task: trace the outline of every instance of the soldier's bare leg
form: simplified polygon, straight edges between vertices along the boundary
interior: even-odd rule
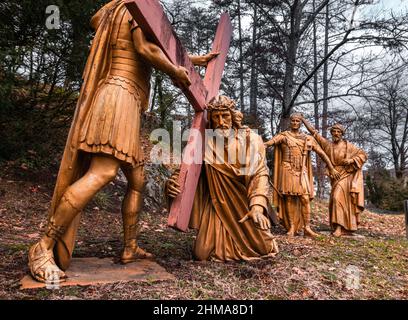
[[[297,208],[296,204],[297,204],[296,198],[295,198],[291,196],[285,196],[286,209],[286,213],[288,218],[289,224],[289,229],[286,234],[290,237],[294,237],[296,232],[295,227],[295,217]]]
[[[54,215],[50,220],[45,234],[40,241],[31,247],[29,253],[29,264],[32,275],[38,280],[44,282],[51,276],[50,272],[54,274],[54,278],[62,279],[66,278],[65,274],[57,266],[54,260],[53,249],[56,243],[62,236],[65,232],[67,228],[76,216],[86,205],[100,189],[115,178],[120,165],[119,160],[109,156],[95,154],[92,158],[89,170],[84,176],[69,187],[63,195]]]
[[[136,261],[137,259],[148,258],[152,258],[153,255],[145,251],[138,246],[137,241],[139,230],[138,222],[139,216],[142,206],[142,193],[144,186],[144,167],[140,166],[133,168],[127,165],[122,165],[121,168],[125,175],[128,181],[128,189],[122,204],[122,212],[124,232],[124,249],[121,258],[121,262],[125,264]]]
[[[304,222],[304,235],[306,236],[315,237],[319,235],[313,231],[310,226],[311,211],[309,195],[304,195],[300,196],[301,207],[301,211]]]

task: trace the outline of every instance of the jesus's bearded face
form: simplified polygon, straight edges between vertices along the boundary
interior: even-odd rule
[[[215,110],[211,112],[212,129],[219,133],[225,137],[228,137],[233,124],[233,121],[231,113],[229,110]]]

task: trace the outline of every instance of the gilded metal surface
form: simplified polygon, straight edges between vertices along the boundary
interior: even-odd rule
[[[69,268],[80,217],[80,212],[98,191],[115,178],[120,167],[128,180],[128,190],[122,205],[124,227],[125,243],[122,259],[123,263],[131,262],[138,258],[144,258],[152,256],[137,246],[137,220],[140,210],[141,194],[144,182],[143,159],[139,141],[141,112],[146,109],[152,67],[159,69],[171,77],[175,83],[182,88],[188,87],[191,83],[185,68],[172,64],[160,48],[146,39],[141,29],[132,20],[122,0],[115,0],[108,3],[98,11],[91,21],[91,25],[96,32],[83,75],[84,80],[66,145],[56,184],[49,214],[49,219],[52,223],[52,230],[43,236],[29,251],[29,262],[30,270],[34,278],[43,282],[50,278],[64,280],[65,274],[62,270]],[[211,54],[192,58],[204,65],[217,55]]]
[[[305,126],[313,135],[316,140],[330,159],[334,167],[339,172],[340,177],[336,179],[332,177],[330,178],[332,189],[330,196],[329,211],[329,216],[330,224],[333,230],[333,235],[338,237],[344,233],[357,231],[360,220],[360,215],[364,210],[364,187],[362,167],[367,160],[367,154],[362,150],[343,138],[345,131],[344,127],[340,124],[333,125],[331,129],[332,141],[330,141],[319,134],[307,120],[303,119]]]
[[[198,188],[195,194],[194,203],[190,221],[190,228],[198,230],[193,250],[195,258],[199,260],[228,261],[261,259],[274,256],[279,252],[277,244],[270,231],[270,223],[267,215],[269,187],[268,176],[269,172],[266,166],[265,155],[265,149],[261,138],[251,130],[246,128],[239,130],[241,126],[241,116],[234,116],[235,106],[228,97],[220,96],[210,103],[209,128],[223,130],[228,138],[225,145],[216,145],[216,139],[210,140],[206,148],[205,162],[200,178]],[[171,198],[175,198],[180,192],[177,182],[178,171],[175,173],[166,185],[166,193]],[[227,154],[230,149],[247,155],[243,161],[231,162]],[[246,152],[250,144],[253,152]],[[242,168],[251,168],[248,172]]]
[[[302,121],[302,117],[298,114],[291,115],[291,129],[275,136],[269,141],[264,144],[268,147],[275,146],[274,167],[274,177],[273,182],[275,186],[273,200],[283,226],[287,229],[289,236],[293,236],[302,228],[304,228],[304,234],[313,237],[317,235],[310,227],[310,217],[311,213],[310,202],[314,197],[313,174],[311,159],[311,150],[320,156],[327,165],[332,176],[339,176],[328,157],[317,142],[312,136],[307,135],[300,133],[300,128]]]

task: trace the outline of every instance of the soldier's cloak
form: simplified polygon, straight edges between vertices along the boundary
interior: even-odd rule
[[[96,31],[91,47],[83,75],[83,82],[76,108],[66,144],[55,187],[48,218],[49,219],[54,215],[63,195],[69,186],[71,185],[85,174],[89,167],[90,159],[90,154],[78,150],[78,136],[85,117],[91,106],[98,87],[105,79],[109,71],[110,63],[110,39],[116,15],[120,12],[124,5],[122,1],[112,1],[103,7],[91,20],[91,25]],[[57,264],[63,271],[68,268],[70,263],[80,219],[82,214],[80,212],[68,227],[66,232],[54,247],[54,256]]]

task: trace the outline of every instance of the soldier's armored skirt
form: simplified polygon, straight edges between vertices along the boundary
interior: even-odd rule
[[[81,127],[79,138],[79,149],[91,153],[102,153],[111,155],[130,164],[134,167],[143,164],[144,157],[140,144],[141,113],[146,110],[149,87],[149,81],[152,69],[137,55],[132,38],[131,28],[135,29],[134,25],[129,24],[131,17],[124,6],[122,10],[116,17],[110,42],[111,48],[109,58],[111,62],[108,74],[99,87],[89,110]]]

